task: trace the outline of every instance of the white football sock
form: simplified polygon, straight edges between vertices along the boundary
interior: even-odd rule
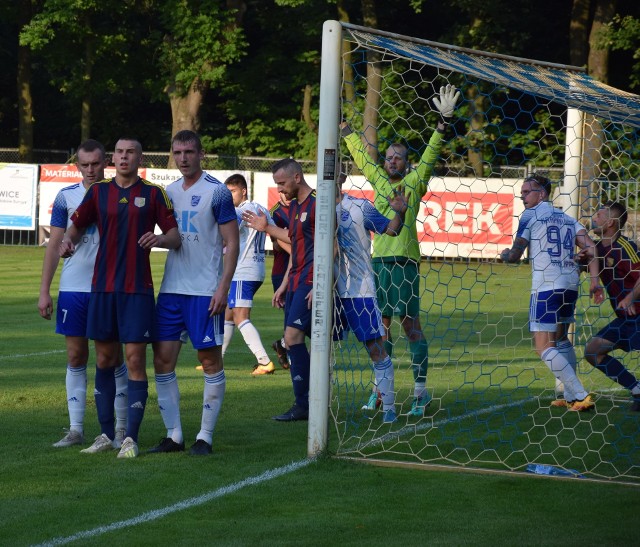
[[[224,369],[218,373],[213,375],[204,374],[204,383],[203,406],[201,425],[201,429],[196,438],[196,440],[202,439],[211,446],[213,433],[224,398],[226,383]]]
[[[167,374],[156,374],[155,378],[159,409],[165,426],[167,430],[167,437],[172,439],[175,443],[182,443],[184,439],[181,426],[180,407],[180,394],[176,375],[175,371]]]
[[[222,349],[222,355],[224,356],[233,336],[234,330],[235,325],[233,321],[224,321],[224,333]]]
[[[260,335],[258,331],[250,320],[244,320],[238,327],[246,344],[257,360],[259,364],[266,365],[271,361],[262,343]]]
[[[65,383],[66,387],[67,401],[70,423],[70,430],[83,433],[83,426],[86,407],[87,381],[87,370],[86,365],[81,367],[71,367],[71,365],[67,364],[66,378]]]
[[[384,360],[374,364],[375,380],[377,387],[377,389],[381,395],[383,410],[395,409],[394,373],[393,363],[388,355]]]
[[[560,379],[563,383],[565,387],[565,396],[566,400],[583,400],[588,394],[577,377],[575,372],[566,357],[559,352],[554,346],[546,350],[542,355],[542,360],[545,362],[556,378]],[[574,399],[568,399],[566,393],[570,393]]]
[[[568,361],[575,373],[577,373],[577,359],[574,347],[569,340],[564,340],[561,342],[557,343],[556,348],[561,355]],[[566,401],[572,401],[576,399],[576,395],[569,390],[559,379],[556,379],[556,391],[558,391],[558,387],[561,387]]]

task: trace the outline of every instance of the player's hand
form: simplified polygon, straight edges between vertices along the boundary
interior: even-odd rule
[[[142,248],[146,249],[150,249],[153,247],[159,247],[161,240],[160,235],[156,234],[153,232],[148,232],[139,237],[138,243]]]
[[[243,212],[242,219],[249,227],[256,230],[261,232],[265,232],[268,224],[267,216],[259,212],[257,214],[252,211],[246,210],[248,211]]]
[[[510,248],[507,248],[503,250],[500,255],[500,259],[504,262],[508,262],[509,256],[509,254],[511,250]]]
[[[284,308],[285,304],[286,287],[283,283],[283,285],[277,289],[273,296],[272,301],[272,306],[278,308]]]
[[[625,313],[629,316],[636,316],[635,303],[633,297],[633,293],[630,293],[622,299],[618,305],[617,308]]]
[[[214,294],[211,299],[208,309],[210,316],[212,317],[221,313],[226,309],[228,291],[220,290],[220,287]]]
[[[75,250],[75,245],[69,240],[63,239],[59,246],[59,254],[61,258],[69,258],[74,254]]]
[[[577,252],[574,257],[574,261],[581,265],[586,265],[594,256],[593,250],[589,247],[585,247]]]
[[[387,198],[390,206],[396,213],[400,214],[404,214],[408,208],[408,204],[403,188],[399,189],[394,189],[394,194]]]
[[[593,299],[594,303],[598,304],[598,305],[605,301],[604,289],[596,283],[590,286],[590,294]]]
[[[41,295],[39,299],[38,306],[41,317],[47,320],[51,320],[53,311],[53,306],[52,299],[48,293],[45,295]]]
[[[310,290],[306,297],[305,298],[307,302],[308,309],[310,309],[312,308],[313,296],[313,290]]]
[[[457,103],[460,97],[460,91],[450,84],[448,84],[440,88],[439,99],[437,97],[433,99],[434,104],[444,119],[452,117]]]

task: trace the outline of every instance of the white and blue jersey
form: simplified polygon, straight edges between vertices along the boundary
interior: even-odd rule
[[[266,233],[257,231],[249,227],[246,222],[242,220],[242,214],[246,211],[251,211],[256,214],[261,214],[266,216],[269,224],[274,225],[274,222],[268,210],[260,204],[249,201],[244,201],[235,209],[239,228],[239,254],[236,269],[233,277],[233,281],[258,281],[263,282],[265,277],[265,247]]]
[[[534,207],[525,210],[520,219],[516,236],[529,241],[529,256],[532,266],[532,293],[564,289],[577,290],[579,281],[579,270],[574,258],[576,243],[576,235],[585,229],[581,224],[547,202],[543,202]]]
[[[337,216],[337,238],[339,249],[334,268],[336,277],[336,288],[339,298],[356,298],[375,297],[376,293],[374,273],[371,264],[371,232],[378,233],[384,233],[390,221],[376,209],[372,203],[365,199],[353,197],[347,194],[343,194],[341,202],[336,206]]]
[[[199,180],[187,189],[183,189],[183,177],[167,186],[166,191],[172,202],[182,242],[179,248],[168,252],[163,279],[159,293],[168,293],[211,297],[215,292],[221,279],[223,268],[223,241],[218,225],[236,220],[236,214],[231,193],[224,184],[208,174],[203,173]]]
[[[91,292],[91,285],[98,248],[99,236],[96,225],[91,225],[86,229],[79,242],[75,247],[75,253],[70,257],[65,259],[62,268],[59,286],[59,292]],[[51,226],[66,230],[71,223],[70,218],[82,200],[86,192],[82,182],[61,189],[56,196],[52,207]]]

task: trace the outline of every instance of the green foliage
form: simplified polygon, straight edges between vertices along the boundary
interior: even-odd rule
[[[184,96],[193,85],[202,85],[211,86],[223,83],[227,65],[240,59],[245,53],[246,43],[244,39],[242,29],[235,25],[235,13],[224,7],[225,3],[218,0],[166,0],[158,5],[158,20],[163,24],[159,31],[162,35],[158,48],[158,68],[164,77],[162,81],[165,91],[169,88],[171,92]]]
[[[596,47],[603,49],[609,48],[614,51],[618,50],[631,52],[634,60],[629,77],[631,89],[636,89],[640,87],[640,18],[628,15],[624,17],[617,13],[611,22],[605,25],[597,39],[596,43]]]

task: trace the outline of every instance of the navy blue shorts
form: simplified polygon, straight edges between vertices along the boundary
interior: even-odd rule
[[[296,291],[287,291],[285,305],[285,327],[292,327],[302,331],[309,337],[311,333],[311,322],[312,310],[308,308],[308,302],[306,298],[312,289],[312,285],[300,285]]]
[[[131,294],[119,293],[91,293],[89,301],[87,329],[87,337],[94,340],[103,341],[119,341],[123,343],[148,343],[156,340],[156,327],[155,300],[153,295]]]
[[[363,342],[384,337],[384,327],[382,321],[382,317],[375,298],[371,297],[369,298],[339,298],[337,302],[337,317],[336,324],[334,328],[338,333],[336,339],[340,340],[344,339],[342,331],[351,330],[355,335],[358,341]]]
[[[573,290],[563,289],[556,290],[533,292],[530,299],[529,321],[531,332],[543,331],[544,332],[555,332],[558,324],[564,324],[573,323],[576,304],[578,296],[578,292]]]
[[[56,312],[56,333],[66,336],[81,337],[86,337],[87,323],[87,315],[89,304],[90,292],[68,292],[64,291],[59,293],[58,298]]]
[[[640,316],[633,316],[625,318],[616,318],[610,323],[596,334],[596,337],[603,338],[613,343],[616,347],[626,352],[633,350],[640,350]]]

